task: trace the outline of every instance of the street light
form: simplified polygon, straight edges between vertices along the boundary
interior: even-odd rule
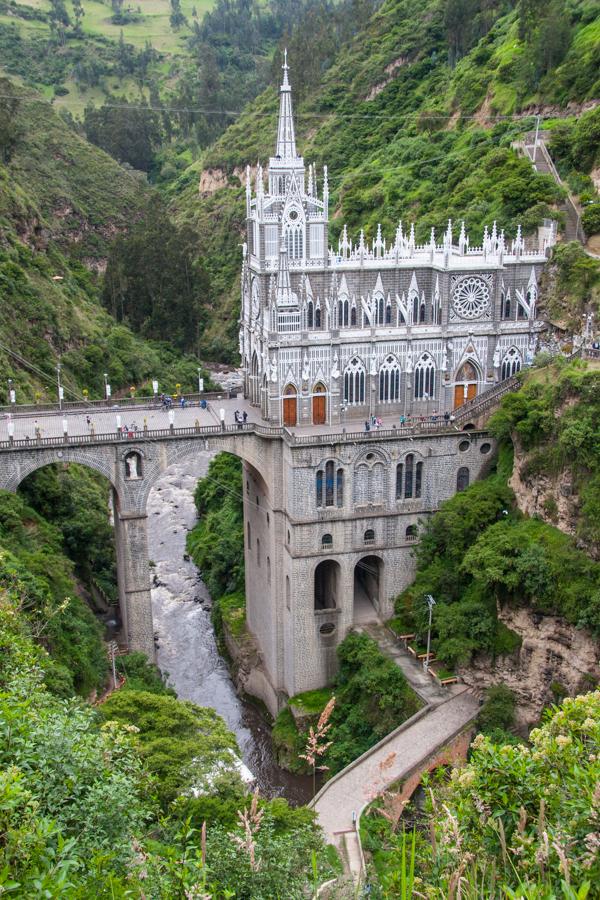
[[[58,393],[59,409],[62,410],[62,403],[64,396],[64,390],[61,384],[61,364],[57,363],[56,369],[57,373],[57,381]]]
[[[429,660],[431,636],[432,614],[436,601],[434,599],[432,595],[428,594],[425,597],[429,612],[428,631],[427,644],[426,657],[424,663],[424,671],[428,673],[429,667]]]
[[[199,366],[197,370],[198,376],[198,393],[201,394],[204,392],[204,383],[203,379],[201,375],[201,371],[202,371],[200,367]]]
[[[13,380],[10,378],[8,378],[8,398],[10,404],[15,404],[16,400],[16,395],[15,391],[13,387]]]
[[[108,373],[103,373],[105,393],[105,400],[107,401],[110,399],[111,395],[111,387],[109,383],[108,382]]]

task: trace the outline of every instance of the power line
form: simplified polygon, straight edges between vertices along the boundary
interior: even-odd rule
[[[482,122],[489,121],[522,121],[539,117],[541,121],[572,117],[577,114],[567,110],[550,114],[541,114],[527,112],[506,114],[487,114],[483,117],[479,114],[463,114],[457,111],[441,114],[423,110],[419,112],[404,113],[393,117],[393,122],[415,119],[435,120],[446,121],[455,118],[458,112],[458,121],[473,120]],[[233,117],[240,117],[245,114],[253,120],[264,118],[277,119],[278,111],[253,113],[245,108],[241,110],[231,110],[222,108],[206,107],[173,106],[131,103],[103,103],[101,108],[132,110],[154,112],[199,113],[206,115],[219,115]],[[391,119],[390,113],[346,113],[335,111],[325,113],[296,111],[294,115],[296,120],[305,119],[319,119],[324,121],[332,119],[354,120]],[[17,94],[0,94],[0,99],[15,99],[25,103],[44,103],[52,106],[51,100],[44,97],[24,97]],[[85,106],[89,105],[89,100],[73,100],[69,105]],[[59,109],[68,107],[57,105]],[[594,109],[598,103],[589,108]]]

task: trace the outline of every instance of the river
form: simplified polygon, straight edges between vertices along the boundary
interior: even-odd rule
[[[210,595],[193,562],[184,558],[187,532],[195,525],[196,517],[193,494],[197,481],[206,474],[212,453],[200,451],[196,458],[171,466],[151,492],[148,503],[148,529],[149,555],[154,565],[150,575],[154,577],[152,600],[155,632],[158,636],[157,663],[180,698],[214,708],[223,718],[237,739],[244,763],[253,774],[262,794],[268,797],[283,796],[294,804],[309,802],[311,794],[311,778],[294,776],[277,766],[274,757],[269,727],[257,707],[240,699],[235,690],[226,664],[218,652],[210,617]]]

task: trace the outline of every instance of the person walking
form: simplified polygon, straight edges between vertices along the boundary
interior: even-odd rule
[[[370,424],[368,420],[365,420],[365,432],[369,432],[370,430]]]
[[[245,424],[247,423],[248,415],[248,414],[246,410],[244,410],[242,416],[244,425]]]

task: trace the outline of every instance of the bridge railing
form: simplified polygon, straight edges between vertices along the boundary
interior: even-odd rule
[[[514,375],[492,387],[478,396],[473,398],[455,410],[455,420],[457,424],[484,412],[492,406],[497,404],[502,397],[508,393],[518,390],[521,384],[518,375]]]
[[[5,414],[36,415],[49,412],[59,414],[69,412],[114,410],[127,408],[152,409],[158,409],[162,408],[161,400],[154,396],[137,396],[135,397],[112,397],[108,399],[94,400],[79,399],[72,401],[63,401],[60,407],[57,402],[0,405],[0,414]],[[234,399],[238,397],[239,391],[223,391],[186,394],[173,397],[173,406],[178,408],[181,396],[188,405],[198,406],[202,400],[211,401]]]

